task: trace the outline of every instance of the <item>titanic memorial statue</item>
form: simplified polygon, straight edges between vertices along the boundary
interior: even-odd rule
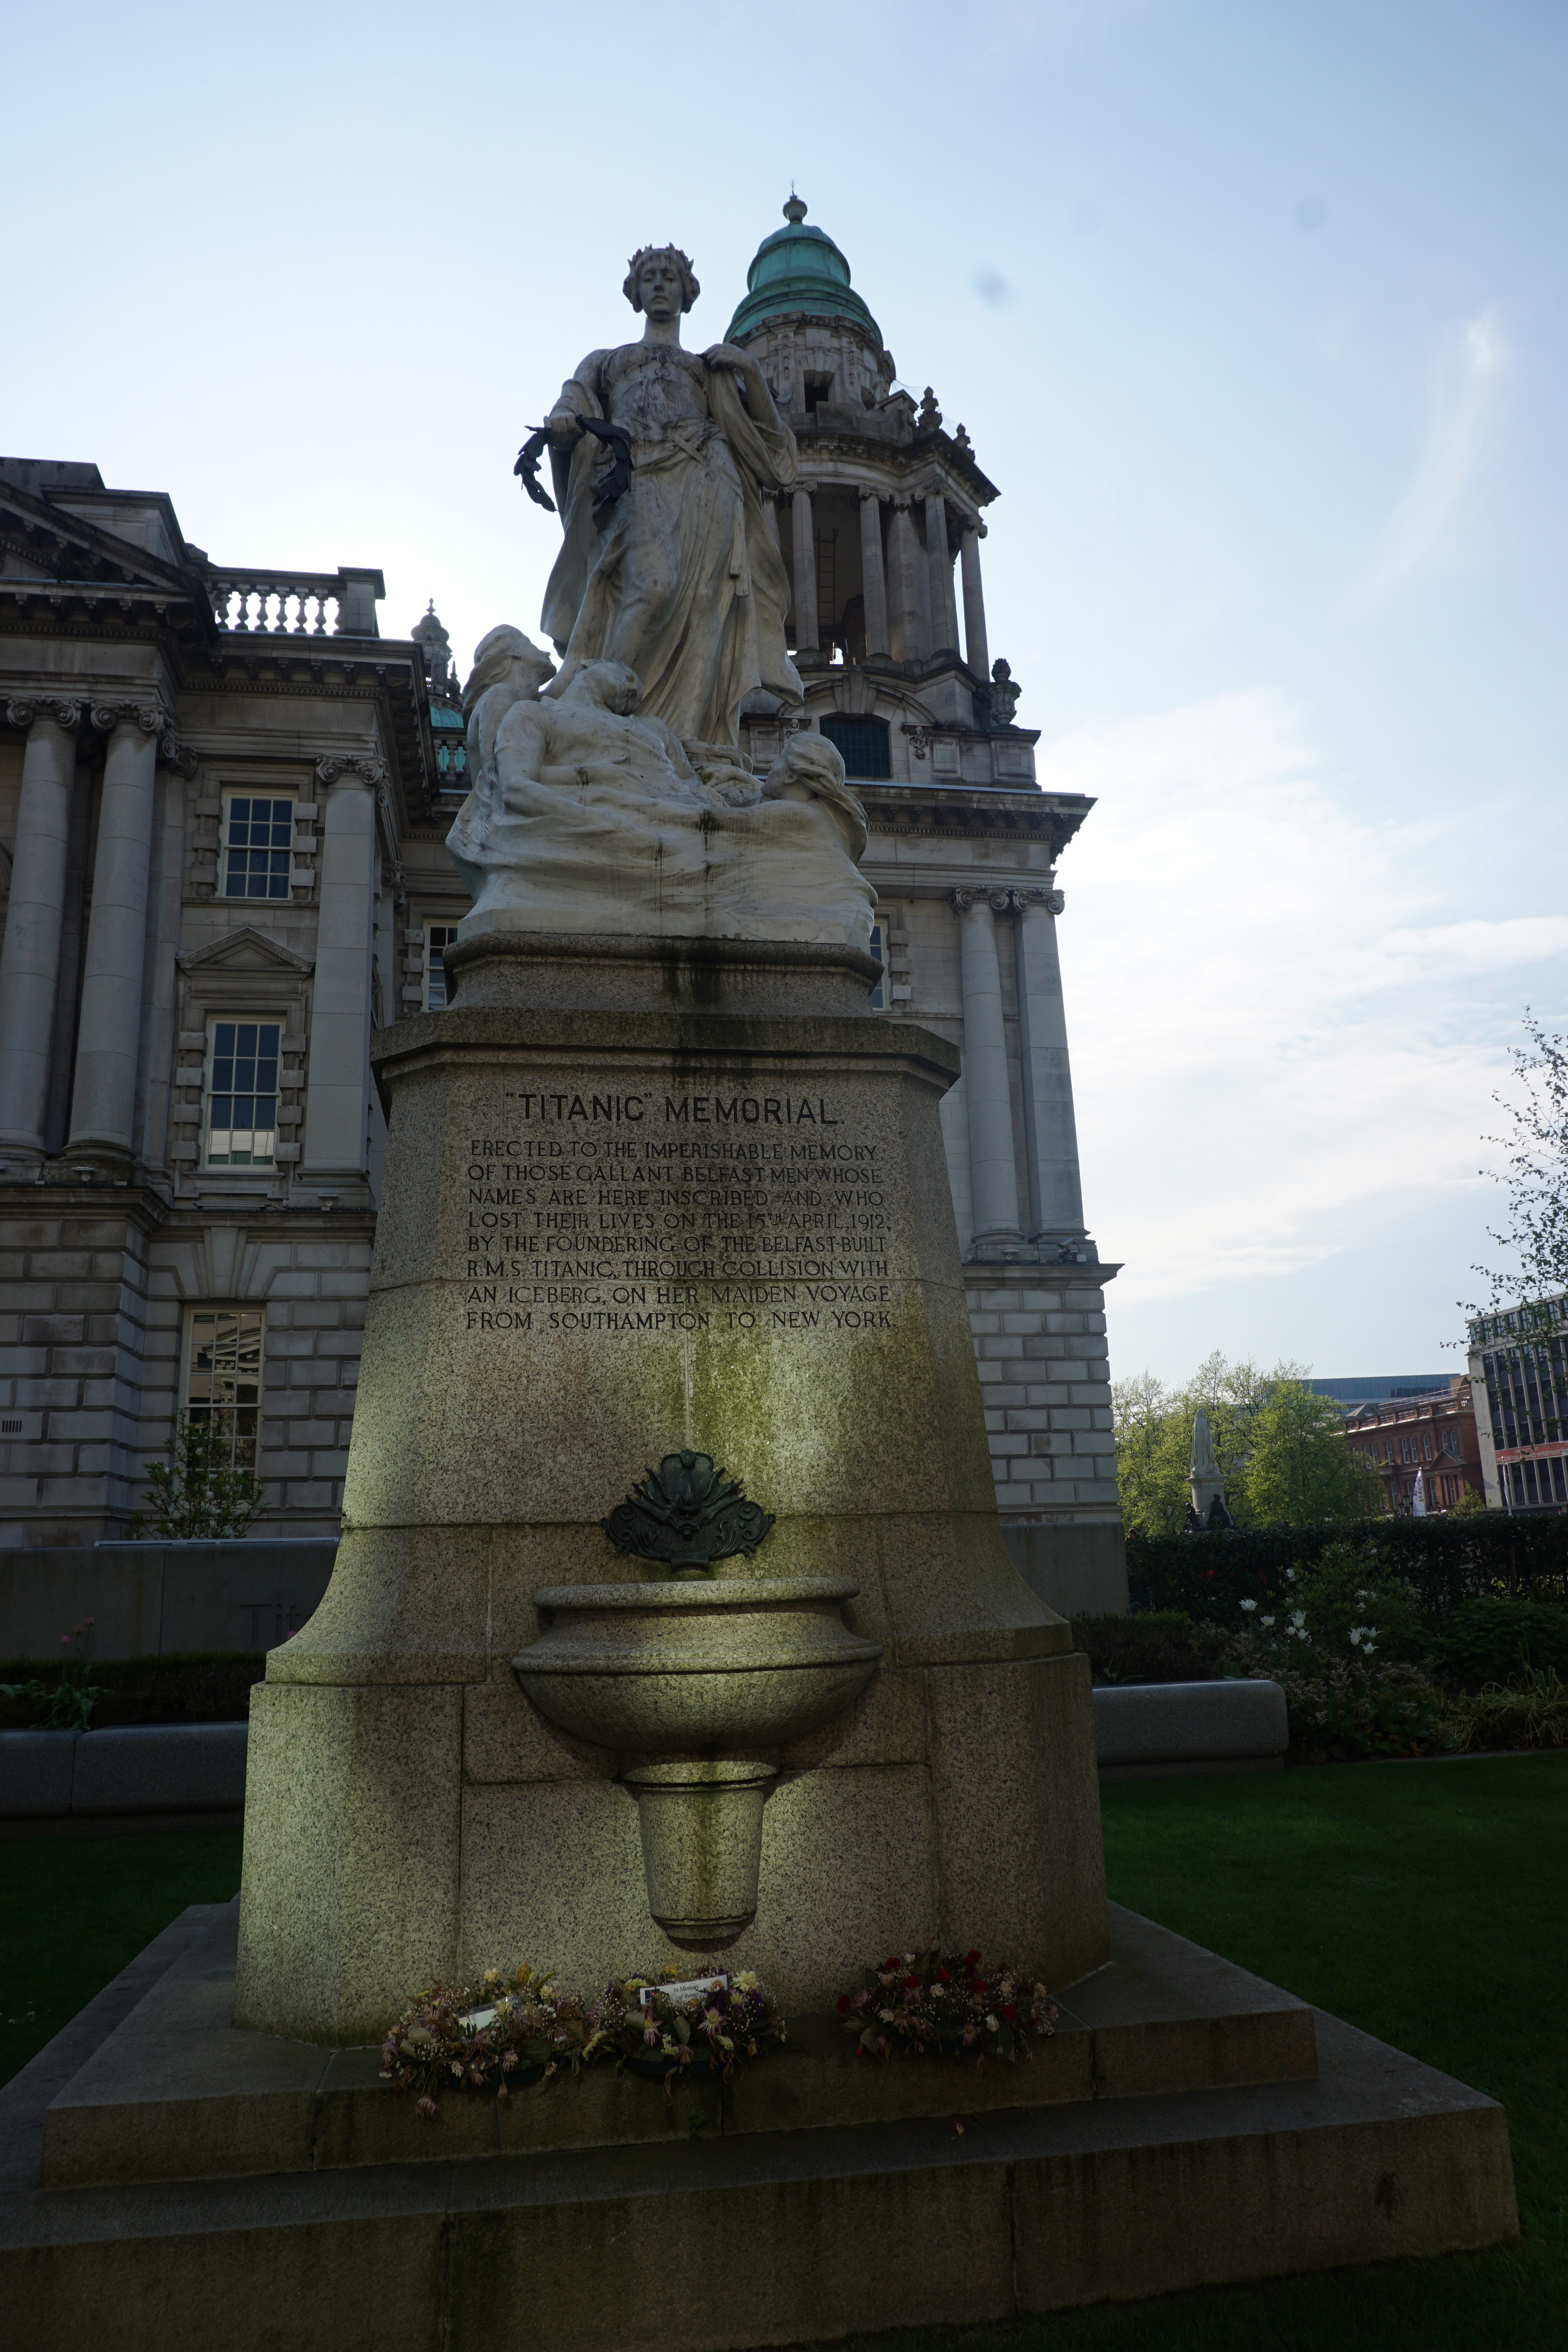
[[[868,951],[875,894],[858,870],[868,827],[836,748],[817,734],[794,735],[765,781],[754,777],[738,747],[739,711],[753,695],[798,709],[802,688],[785,647],[786,572],[763,517],[761,497],[794,479],[796,446],[753,359],[723,343],[697,357],[681,349],[679,319],[699,290],[688,259],[674,248],[647,248],[635,257],[623,290],[647,320],[641,341],[587,355],[519,462],[527,483],[548,440],[565,538],[545,595],[544,624],[563,657],[559,674],[521,632],[502,626],[482,641],[466,697],[471,789],[447,844],[475,898],[462,936],[499,928],[548,934],[818,942]]]

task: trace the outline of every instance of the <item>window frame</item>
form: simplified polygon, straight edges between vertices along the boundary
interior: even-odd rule
[[[224,1009],[207,1013],[198,1132],[198,1165],[204,1174],[254,1176],[258,1172],[271,1176],[277,1174],[283,1045],[287,1019],[281,1013],[258,1013]],[[265,1160],[253,1156],[244,1160],[211,1156],[212,1118],[218,1030],[224,1026],[275,1029],[278,1039],[272,1057],[275,1081],[268,1098],[254,1088],[246,1097],[230,1088],[227,1099],[272,1100],[271,1150]],[[258,1050],[249,1057],[257,1062],[266,1058]],[[232,1059],[239,1059],[237,1041]],[[254,1118],[248,1132],[257,1134]],[[226,1131],[232,1136],[237,1130],[232,1125]]]
[[[220,904],[282,907],[292,904],[295,842],[300,801],[298,792],[241,784],[224,786],[219,832],[216,898]],[[261,852],[245,844],[246,857],[262,854],[271,861],[282,856],[286,862],[281,876],[283,888],[231,892],[228,886],[234,806],[238,801],[249,804],[265,801],[275,812],[268,821],[269,828],[278,824],[277,809],[286,803],[289,809],[287,844],[281,850],[271,838]],[[280,878],[268,868],[268,882]]]
[[[440,933],[442,950],[456,939],[459,926],[457,920],[440,921],[426,919],[423,925],[424,938],[421,988],[421,1009],[426,1012],[447,1009],[444,972],[435,953],[436,935]],[[441,1003],[434,1005],[431,1001],[432,970],[441,970]]]
[[[886,719],[874,712],[848,712],[841,710],[829,710],[818,721],[818,730],[827,741],[833,742],[845,762],[847,778],[871,783],[891,781],[891,726]],[[885,772],[879,776],[864,774],[858,769],[853,770],[830,729],[835,726],[877,730],[884,748],[888,764]]]
[[[261,1450],[262,1406],[266,1340],[266,1307],[241,1301],[195,1301],[186,1306],[182,1323],[178,1408],[182,1426],[189,1423],[195,1411],[208,1418],[221,1414],[230,1417],[227,1452],[229,1467],[244,1467],[257,1472]],[[248,1337],[255,1341],[254,1402],[214,1403],[212,1400],[194,1400],[191,1391],[197,1358],[197,1326],[201,1318],[234,1318],[235,1381],[239,1381],[238,1346]],[[241,1429],[241,1420],[251,1415],[249,1430]],[[215,1355],[218,1334],[214,1333]]]
[[[880,964],[881,975],[870,991],[870,1004],[873,1011],[884,1013],[890,1009],[890,975],[889,971],[888,925],[875,920],[871,926],[869,952]]]

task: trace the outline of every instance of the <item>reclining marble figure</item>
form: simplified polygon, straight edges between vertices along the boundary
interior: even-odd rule
[[[680,739],[663,719],[642,709],[641,680],[626,664],[598,660],[579,667],[554,699],[529,691],[549,663],[518,631],[497,630],[483,641],[464,705],[469,713],[470,792],[447,837],[447,847],[475,898],[470,920],[502,914],[518,929],[568,933],[835,942],[868,952],[874,892],[857,866],[867,842],[867,822],[835,746],[817,734],[795,733],[764,780],[751,774],[738,753],[693,762]]]

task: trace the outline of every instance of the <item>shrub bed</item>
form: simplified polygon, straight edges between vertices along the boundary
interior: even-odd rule
[[[86,1686],[95,1694],[89,1713],[89,1727],[247,1720],[250,1686],[265,1678],[266,1653],[197,1653],[86,1663]],[[77,1662],[56,1659],[0,1661],[0,1685],[35,1684],[42,1686],[43,1696],[0,1699],[0,1729],[35,1728],[48,1722],[53,1696],[63,1679],[75,1675]]]

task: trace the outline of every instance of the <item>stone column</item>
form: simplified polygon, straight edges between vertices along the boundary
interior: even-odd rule
[[[893,609],[890,630],[893,656],[906,662],[926,660],[931,651],[929,623],[929,587],[907,497],[893,499],[889,545]]]
[[[156,765],[165,715],[157,705],[93,707],[92,724],[109,732],[92,880],[68,1153],[129,1171],[133,1146]]]
[[[1008,1061],[994,923],[995,913],[1007,908],[1008,893],[960,888],[952,893],[960,928],[963,1034],[963,1059],[968,1117],[974,1234],[975,1242],[1020,1240],[1019,1210],[1010,1101]]]
[[[14,701],[6,712],[12,725],[27,727],[5,933],[0,954],[0,1149],[41,1155],[45,1147],[45,1129],[67,877],[71,799],[76,766],[75,734],[79,705]]]
[[[816,568],[812,492],[807,488],[796,486],[793,495],[794,580],[797,652],[816,651],[818,645],[818,625]]]
[[[140,1083],[135,1142],[136,1159],[144,1165],[161,1168],[166,1164],[178,981],[176,959],[179,949],[186,826],[186,790],[196,762],[188,752],[179,751],[159,769],[153,850],[151,864],[140,1051]]]
[[[930,604],[933,651],[959,653],[957,616],[953,591],[952,568],[946,525],[945,499],[940,489],[924,494],[924,512]]]
[[[980,533],[975,527],[966,527],[962,533],[960,552],[964,622],[964,652],[967,667],[982,681],[988,679],[990,668],[979,546]]]
[[[1055,919],[1065,901],[1059,889],[1039,888],[1014,892],[1019,913],[1018,950],[1021,1043],[1032,1234],[1079,1238],[1085,1234],[1079,1157]]]
[[[316,777],[328,796],[318,863],[319,899],[315,972],[310,1038],[304,1151],[300,1172],[309,1184],[326,1179],[363,1185],[367,1164],[368,1051],[372,1023],[372,968],[376,844],[376,793],[386,772],[378,760],[326,758],[317,763]]]
[[[881,530],[881,499],[875,490],[863,488],[859,493],[859,506],[862,586],[868,656],[887,656],[889,648],[888,603]]]

